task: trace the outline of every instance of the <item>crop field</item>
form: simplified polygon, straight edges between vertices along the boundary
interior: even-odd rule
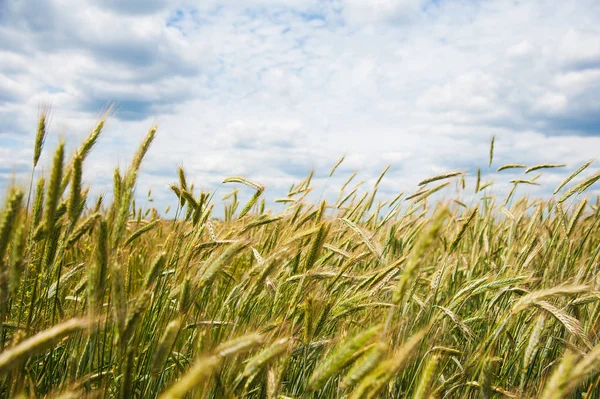
[[[538,183],[539,174],[564,165],[504,165],[493,169],[494,182],[506,179],[506,171],[521,173],[508,197],[495,194],[493,182],[484,181],[480,172],[466,180],[466,171],[451,172],[433,177],[384,203],[376,196],[384,174],[367,190],[350,176],[335,201],[310,203],[311,176],[291,187],[286,197],[277,199],[282,211],[273,212],[264,205],[265,187],[250,176],[224,177],[219,194],[197,191],[183,169],[173,170],[172,194],[178,205],[173,219],[160,218],[157,209],[137,207],[134,200],[138,171],[158,129],[152,126],[126,170],[115,169],[113,193],[108,198],[92,198],[82,183],[82,170],[95,167],[85,159],[95,145],[101,145],[103,118],[73,154],[66,154],[64,144],[44,149],[47,114],[41,113],[34,145],[31,180],[7,190],[0,217],[0,397],[102,398],[600,398],[600,203],[588,194],[600,177],[588,161],[542,199],[519,195],[519,187]],[[54,154],[44,176],[39,175],[41,151]],[[492,139],[485,177],[496,163]],[[250,201],[238,202],[238,191],[252,194]]]

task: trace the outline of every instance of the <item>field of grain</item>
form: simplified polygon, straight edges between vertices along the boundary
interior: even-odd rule
[[[176,219],[159,219],[157,210],[136,208],[134,196],[138,171],[157,131],[153,126],[126,170],[114,170],[114,201],[90,199],[81,179],[87,156],[102,135],[103,119],[70,158],[62,145],[45,149],[46,115],[42,113],[34,146],[33,171],[43,150],[55,153],[48,174],[25,187],[11,187],[0,215],[0,397],[122,398],[492,398],[600,398],[600,246],[600,203],[587,200],[586,190],[600,178],[587,163],[570,175],[550,198],[533,200],[513,190],[507,198],[494,195],[494,185],[473,176],[467,185],[462,171],[432,177],[391,201],[380,202],[376,196],[381,179],[366,192],[350,176],[335,202],[309,203],[311,175],[291,188],[286,197],[276,200],[286,208],[277,214],[264,208],[264,186],[245,177],[224,177],[223,185],[254,193],[248,203],[238,203],[235,190],[227,200],[222,218],[213,218],[213,209],[224,206],[219,197],[192,189],[193,177],[175,169],[172,190],[178,204]],[[561,165],[512,165],[498,168],[496,179],[502,181],[505,169],[521,170],[523,178],[513,181],[513,187],[536,183],[536,174]],[[466,204],[459,199],[438,201],[431,198],[456,187],[478,197]]]

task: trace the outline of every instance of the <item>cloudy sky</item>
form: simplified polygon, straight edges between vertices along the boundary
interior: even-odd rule
[[[357,169],[363,180],[373,181],[388,164],[393,164],[383,184],[383,195],[409,190],[423,177],[462,168],[472,176],[478,166],[487,168],[489,141],[496,135],[496,152],[493,170],[504,163],[568,163],[567,169],[545,173],[539,193],[551,192],[566,174],[600,153],[600,2],[596,0],[213,0],[186,2],[166,0],[0,0],[0,190],[13,178],[28,183],[36,118],[41,103],[52,104],[52,117],[43,166],[48,169],[50,152],[60,137],[75,147],[88,133],[110,103],[118,103],[100,141],[85,166],[85,180],[98,192],[110,192],[113,166],[125,167],[139,142],[153,123],[159,124],[158,136],[143,166],[137,193],[144,194],[150,186],[159,205],[166,205],[173,196],[166,187],[177,180],[177,167],[182,164],[195,186],[210,190],[229,175],[242,175],[265,184],[274,198],[315,169],[317,183],[332,189]],[[324,181],[331,167],[344,154],[338,180]],[[499,188],[514,175],[496,175]]]

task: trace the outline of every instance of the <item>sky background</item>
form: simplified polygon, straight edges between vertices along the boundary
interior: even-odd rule
[[[359,179],[372,183],[387,164],[393,164],[381,187],[382,196],[413,190],[417,182],[428,176],[457,169],[466,170],[471,179],[479,166],[487,174],[489,142],[496,135],[494,170],[504,163],[567,163],[568,168],[546,172],[532,194],[547,195],[574,169],[600,153],[600,2],[596,0],[560,1],[438,0],[233,0],[185,2],[165,0],[0,0],[0,189],[4,192],[11,178],[28,185],[37,116],[41,103],[52,105],[50,129],[40,170],[49,169],[51,153],[60,137],[74,149],[90,131],[111,102],[117,105],[99,142],[84,166],[85,183],[93,186],[92,194],[111,193],[113,167],[125,168],[142,138],[154,122],[159,125],[158,135],[144,162],[137,192],[143,198],[150,187],[159,208],[175,202],[167,184],[177,182],[177,166],[182,165],[195,186],[211,191],[227,176],[240,175],[265,184],[269,198],[279,197],[314,168],[316,185],[332,194],[353,171],[359,171]],[[495,175],[498,192],[509,188],[508,181],[523,171]],[[335,179],[326,180],[331,167],[343,155],[347,156]],[[586,175],[598,170],[594,163]]]

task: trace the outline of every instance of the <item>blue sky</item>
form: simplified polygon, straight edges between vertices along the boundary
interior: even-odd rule
[[[52,148],[60,136],[74,147],[85,137],[111,101],[118,104],[96,149],[85,166],[84,177],[95,193],[109,192],[113,167],[126,165],[151,123],[159,123],[159,133],[143,167],[137,193],[152,189],[157,203],[164,207],[172,196],[166,187],[177,179],[176,166],[183,165],[191,181],[208,191],[229,175],[242,175],[265,184],[271,197],[276,197],[315,168],[319,185],[337,159],[346,154],[339,179],[326,183],[333,188],[355,170],[370,183],[391,162],[382,192],[389,195],[412,189],[421,178],[450,170],[486,166],[490,137],[496,136],[495,168],[505,163],[567,163],[570,167],[543,175],[537,194],[551,192],[567,173],[600,153],[600,5],[597,0],[562,1],[436,0],[205,0],[198,2],[159,0],[94,0],[0,0],[0,189],[12,178],[27,182],[38,107],[44,102],[52,105],[50,135],[42,165],[47,169]],[[512,174],[495,178],[505,190]]]

